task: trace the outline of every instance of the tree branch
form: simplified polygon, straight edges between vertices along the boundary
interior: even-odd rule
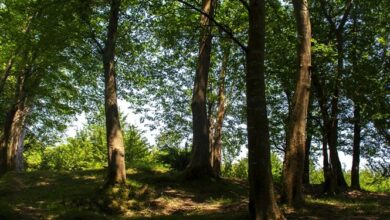
[[[219,28],[229,36],[229,38],[230,38],[246,52],[247,51],[247,47],[236,38],[230,28],[225,26],[221,24],[212,17],[207,13],[203,11],[195,6],[183,0],[177,0],[177,1],[198,12],[207,17],[211,21]]]
[[[336,26],[334,21],[333,21],[331,16],[326,9],[326,2],[325,0],[321,0],[320,2],[321,4],[321,8],[326,19],[329,23],[330,25],[332,30],[336,31]]]
[[[344,26],[348,18],[350,12],[352,8],[353,2],[353,0],[348,0],[346,4],[346,8],[345,9],[344,14],[341,21],[340,22],[340,23],[337,28],[338,31],[344,28]]]
[[[89,33],[90,31],[89,36],[90,34],[89,38],[95,43],[99,54],[103,55],[104,53],[104,48],[102,44],[98,41],[95,33],[90,22],[85,18],[81,17],[81,19],[88,27]]]

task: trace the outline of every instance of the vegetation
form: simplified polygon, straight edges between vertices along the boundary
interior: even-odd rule
[[[0,181],[0,193],[2,197],[0,201],[0,216],[5,219],[72,219],[76,218],[81,219],[165,219],[247,219],[247,185],[244,181],[225,179],[216,181],[200,180],[195,182],[179,180],[177,172],[170,172],[165,168],[143,169],[130,167],[127,171],[128,183],[131,187],[129,193],[133,196],[124,204],[128,207],[124,213],[118,214],[102,210],[96,197],[96,187],[104,183],[104,170],[68,171],[37,171],[20,174],[12,172],[6,174]],[[323,196],[320,192],[314,190],[307,195],[305,208],[298,211],[293,211],[283,206],[282,209],[289,219],[302,218],[317,218],[321,219],[329,217],[340,219],[360,218],[383,219],[390,217],[390,199],[389,194],[353,191],[332,197]]]
[[[381,0],[359,1],[291,0],[149,0],[0,0],[0,149],[0,219],[85,219],[96,218],[215,219],[356,218],[389,218],[390,176],[390,104],[389,95],[390,81],[389,4]],[[68,129],[81,115],[87,122],[73,135],[69,135]]]

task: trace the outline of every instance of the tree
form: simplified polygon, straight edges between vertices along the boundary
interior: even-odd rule
[[[106,133],[108,153],[108,177],[106,185],[126,184],[125,154],[123,135],[121,130],[119,114],[117,102],[117,91],[115,73],[115,48],[117,37],[117,30],[121,0],[112,0],[110,4],[109,24],[107,31],[107,37],[105,46],[103,50],[103,61],[105,85],[105,105],[106,127]]]
[[[344,72],[344,40],[343,38],[345,25],[352,7],[352,0],[348,0],[344,9],[344,13],[338,23],[333,20],[332,16],[326,7],[326,3],[323,1],[321,1],[321,7],[323,12],[326,19],[329,24],[331,33],[331,39],[334,35],[336,39],[337,57],[337,64],[336,73],[334,79],[334,84],[331,102],[331,110],[330,117],[323,117],[328,118],[329,122],[324,122],[324,127],[326,127],[327,139],[329,147],[329,157],[331,165],[331,184],[336,182],[338,190],[347,187],[343,174],[340,161],[338,155],[337,149],[338,137],[338,115],[339,109],[338,104],[340,96],[340,86],[341,78]],[[331,187],[325,190],[331,191],[335,187]],[[323,111],[323,115],[327,112]]]
[[[302,180],[304,167],[306,140],[306,126],[308,110],[311,79],[310,68],[311,70],[311,26],[307,0],[295,0],[293,2],[296,19],[299,44],[298,56],[299,60],[299,75],[293,99],[292,110],[289,124],[288,139],[284,162],[283,175],[285,200],[289,206],[298,206],[302,204],[304,200],[302,190]]]
[[[191,104],[193,119],[192,118],[193,128],[193,142],[190,162],[185,172],[186,178],[190,179],[202,177],[215,177],[210,160],[210,154],[209,131],[206,103],[208,80],[212,42],[211,28],[212,28],[209,17],[212,18],[214,13],[215,1],[213,0],[202,0],[202,11],[206,14],[201,14],[201,19],[200,23],[201,29],[201,35],[199,45],[199,55],[194,83],[193,95]]]
[[[12,48],[4,51],[4,57],[14,57],[12,67],[8,66],[2,82],[3,90],[0,95],[1,109],[5,114],[0,118],[2,134],[0,148],[8,153],[1,154],[1,173],[17,168],[23,170],[22,159],[24,136],[27,129],[28,125],[39,127],[35,116],[40,112],[42,117],[41,121],[57,121],[54,124],[61,124],[61,120],[76,112],[79,106],[73,95],[78,91],[74,87],[82,88],[83,77],[76,81],[72,81],[74,64],[71,55],[71,42],[75,44],[80,43],[76,33],[78,27],[74,14],[74,1],[48,1],[44,3],[32,1],[19,2],[7,1],[2,7],[8,8],[1,14],[1,19],[9,18],[9,25],[1,38],[6,44],[5,48]],[[56,127],[52,123],[50,128]]]
[[[249,19],[249,34],[248,45],[246,53],[246,83],[247,105],[248,152],[248,174],[250,190],[249,191],[249,205],[250,217],[257,220],[264,219],[284,219],[276,203],[271,171],[269,133],[269,129],[266,106],[264,70],[265,40],[265,1],[261,0],[250,0],[248,5]]]
[[[211,157],[211,161],[212,167],[216,175],[220,176],[221,172],[222,154],[222,130],[226,109],[226,91],[225,84],[227,68],[229,57],[230,47],[229,47],[223,51],[223,56],[222,65],[219,74],[218,85],[217,110],[216,117],[216,121],[214,125],[211,125],[211,121],[210,126],[213,130],[210,140]]]

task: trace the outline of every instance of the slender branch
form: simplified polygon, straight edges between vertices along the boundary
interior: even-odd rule
[[[207,13],[193,5],[183,0],[179,0],[177,1],[196,11],[207,17],[211,21],[219,28],[224,32],[237,44],[246,52],[247,50],[247,46],[246,46],[237,39],[234,35],[234,34],[230,28],[221,24],[217,21],[211,16]]]
[[[321,0],[320,2],[321,4],[321,8],[326,19],[329,23],[331,27],[332,30],[336,31],[336,29],[337,29],[334,21],[333,20],[331,16],[326,9],[326,2],[325,0]]]
[[[348,18],[350,12],[352,8],[352,6],[353,0],[348,0],[346,4],[346,8],[345,9],[344,14],[341,21],[340,22],[340,23],[337,28],[338,32],[339,31],[344,28],[344,26]]]
[[[333,21],[332,17],[328,11],[326,9],[326,2],[325,0],[321,0],[321,8],[325,17],[329,23],[333,31],[337,32],[341,31],[344,27],[344,26],[348,19],[348,17],[353,5],[353,0],[347,0],[345,8],[344,13],[341,20],[340,21],[339,25],[337,27],[335,21]]]
[[[245,8],[249,11],[250,10],[249,3],[245,0],[239,0]]]
[[[105,53],[104,52],[103,46],[100,44],[96,37],[95,33],[93,32],[89,33],[92,35],[90,36],[92,40],[93,40],[96,45],[98,49],[98,52],[101,54]]]
[[[96,45],[98,52],[99,53],[102,55],[104,52],[104,48],[102,44],[98,41],[96,35],[90,22],[85,18],[81,17],[81,19],[88,27],[90,34],[89,32],[90,36],[89,37]]]

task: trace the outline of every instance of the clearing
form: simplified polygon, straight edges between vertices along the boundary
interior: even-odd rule
[[[131,189],[131,195],[126,204],[131,208],[121,214],[107,214],[100,209],[96,197],[99,186],[103,186],[104,178],[104,170],[98,170],[68,172],[40,171],[21,173],[11,172],[0,178],[0,219],[128,219],[244,219],[248,219],[247,206],[248,202],[247,197],[248,188],[245,181],[228,179],[195,181],[191,182],[181,181],[178,174],[165,169],[132,169],[127,169],[128,177],[128,183]],[[305,207],[295,212],[282,206],[283,211],[288,219],[390,219],[390,195],[383,193],[375,193],[355,191],[351,191],[335,196],[308,195],[306,199],[307,203]]]

